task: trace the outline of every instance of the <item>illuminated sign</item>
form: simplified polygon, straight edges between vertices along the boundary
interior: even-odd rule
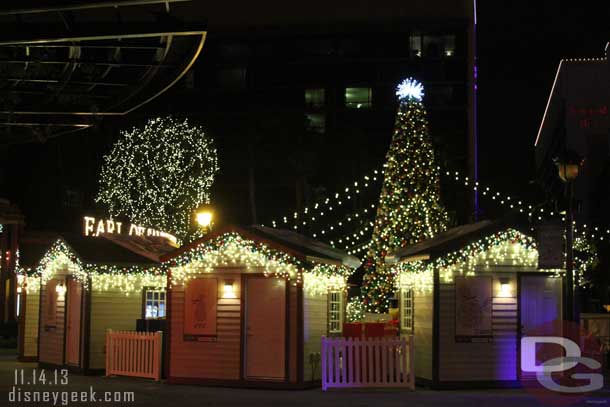
[[[103,234],[115,234],[142,237],[158,237],[167,239],[173,243],[177,243],[177,238],[171,234],[153,229],[133,224],[125,224],[121,222],[109,219],[97,219],[93,217],[84,216],[83,220],[84,230],[84,236],[97,237]]]

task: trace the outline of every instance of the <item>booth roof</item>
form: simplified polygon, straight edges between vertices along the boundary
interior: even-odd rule
[[[154,266],[159,264],[152,260],[127,249],[107,239],[99,237],[87,237],[79,235],[61,235],[63,239],[79,258],[83,262],[89,264],[106,264],[139,265],[147,265]]]
[[[455,251],[486,236],[511,228],[519,230],[520,228],[508,219],[494,221],[486,220],[475,223],[459,226],[445,231],[430,239],[402,248],[390,252],[386,258],[386,262],[391,262],[400,261],[406,258],[421,256],[427,256],[431,259],[437,258],[449,252]]]
[[[179,256],[189,250],[224,234],[233,232],[238,234],[244,238],[265,244],[274,249],[285,252],[298,258],[305,261],[316,260],[324,262],[339,263],[352,268],[357,268],[361,263],[359,259],[339,249],[334,248],[322,242],[291,231],[255,225],[248,227],[226,226],[218,229],[195,241],[178,249],[171,253],[162,257],[162,261],[167,261]]]
[[[30,232],[23,235],[19,240],[19,265],[24,268],[34,268],[53,244],[59,237],[58,233],[50,232]]]

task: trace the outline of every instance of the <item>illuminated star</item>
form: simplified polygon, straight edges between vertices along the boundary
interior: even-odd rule
[[[396,94],[400,100],[406,100],[412,98],[421,101],[423,94],[423,85],[415,79],[411,78],[407,78],[398,85],[396,89]]]

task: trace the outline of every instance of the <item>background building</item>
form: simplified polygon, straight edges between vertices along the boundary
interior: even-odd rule
[[[215,202],[237,222],[265,222],[304,208],[351,184],[363,175],[381,167],[390,142],[397,106],[395,87],[405,77],[412,76],[423,82],[432,135],[443,168],[473,173],[474,169],[472,110],[472,11],[466,0],[450,8],[439,6],[438,13],[429,14],[429,4],[392,2],[381,5],[344,6],[333,4],[334,14],[324,14],[327,6],[320,2],[308,3],[307,10],[282,11],[280,4],[271,15],[257,15],[256,10],[244,10],[236,17],[227,10],[208,10],[203,6],[198,12],[208,17],[209,31],[204,51],[181,87],[174,88],[173,95],[159,101],[155,110],[162,114],[168,109],[201,120],[216,139],[219,148],[221,171],[216,183]],[[473,213],[466,191],[452,190],[448,184],[444,195],[457,218],[464,221]],[[354,208],[377,201],[377,187],[371,195],[353,201]]]
[[[536,140],[536,159],[537,177],[546,188],[548,194],[555,194],[563,188],[557,174],[553,159],[561,154],[565,149],[574,151],[585,159],[581,173],[575,182],[574,189],[578,219],[587,223],[606,224],[610,221],[607,210],[610,200],[610,192],[608,180],[610,173],[610,120],[608,112],[610,101],[610,48],[607,44],[604,57],[565,59],[560,61],[544,114]]]

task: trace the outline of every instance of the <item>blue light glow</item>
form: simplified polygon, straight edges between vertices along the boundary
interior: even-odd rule
[[[412,78],[407,78],[398,85],[396,89],[396,94],[400,100],[406,100],[410,98],[413,98],[419,101],[421,101],[424,93],[422,84],[416,80]]]

